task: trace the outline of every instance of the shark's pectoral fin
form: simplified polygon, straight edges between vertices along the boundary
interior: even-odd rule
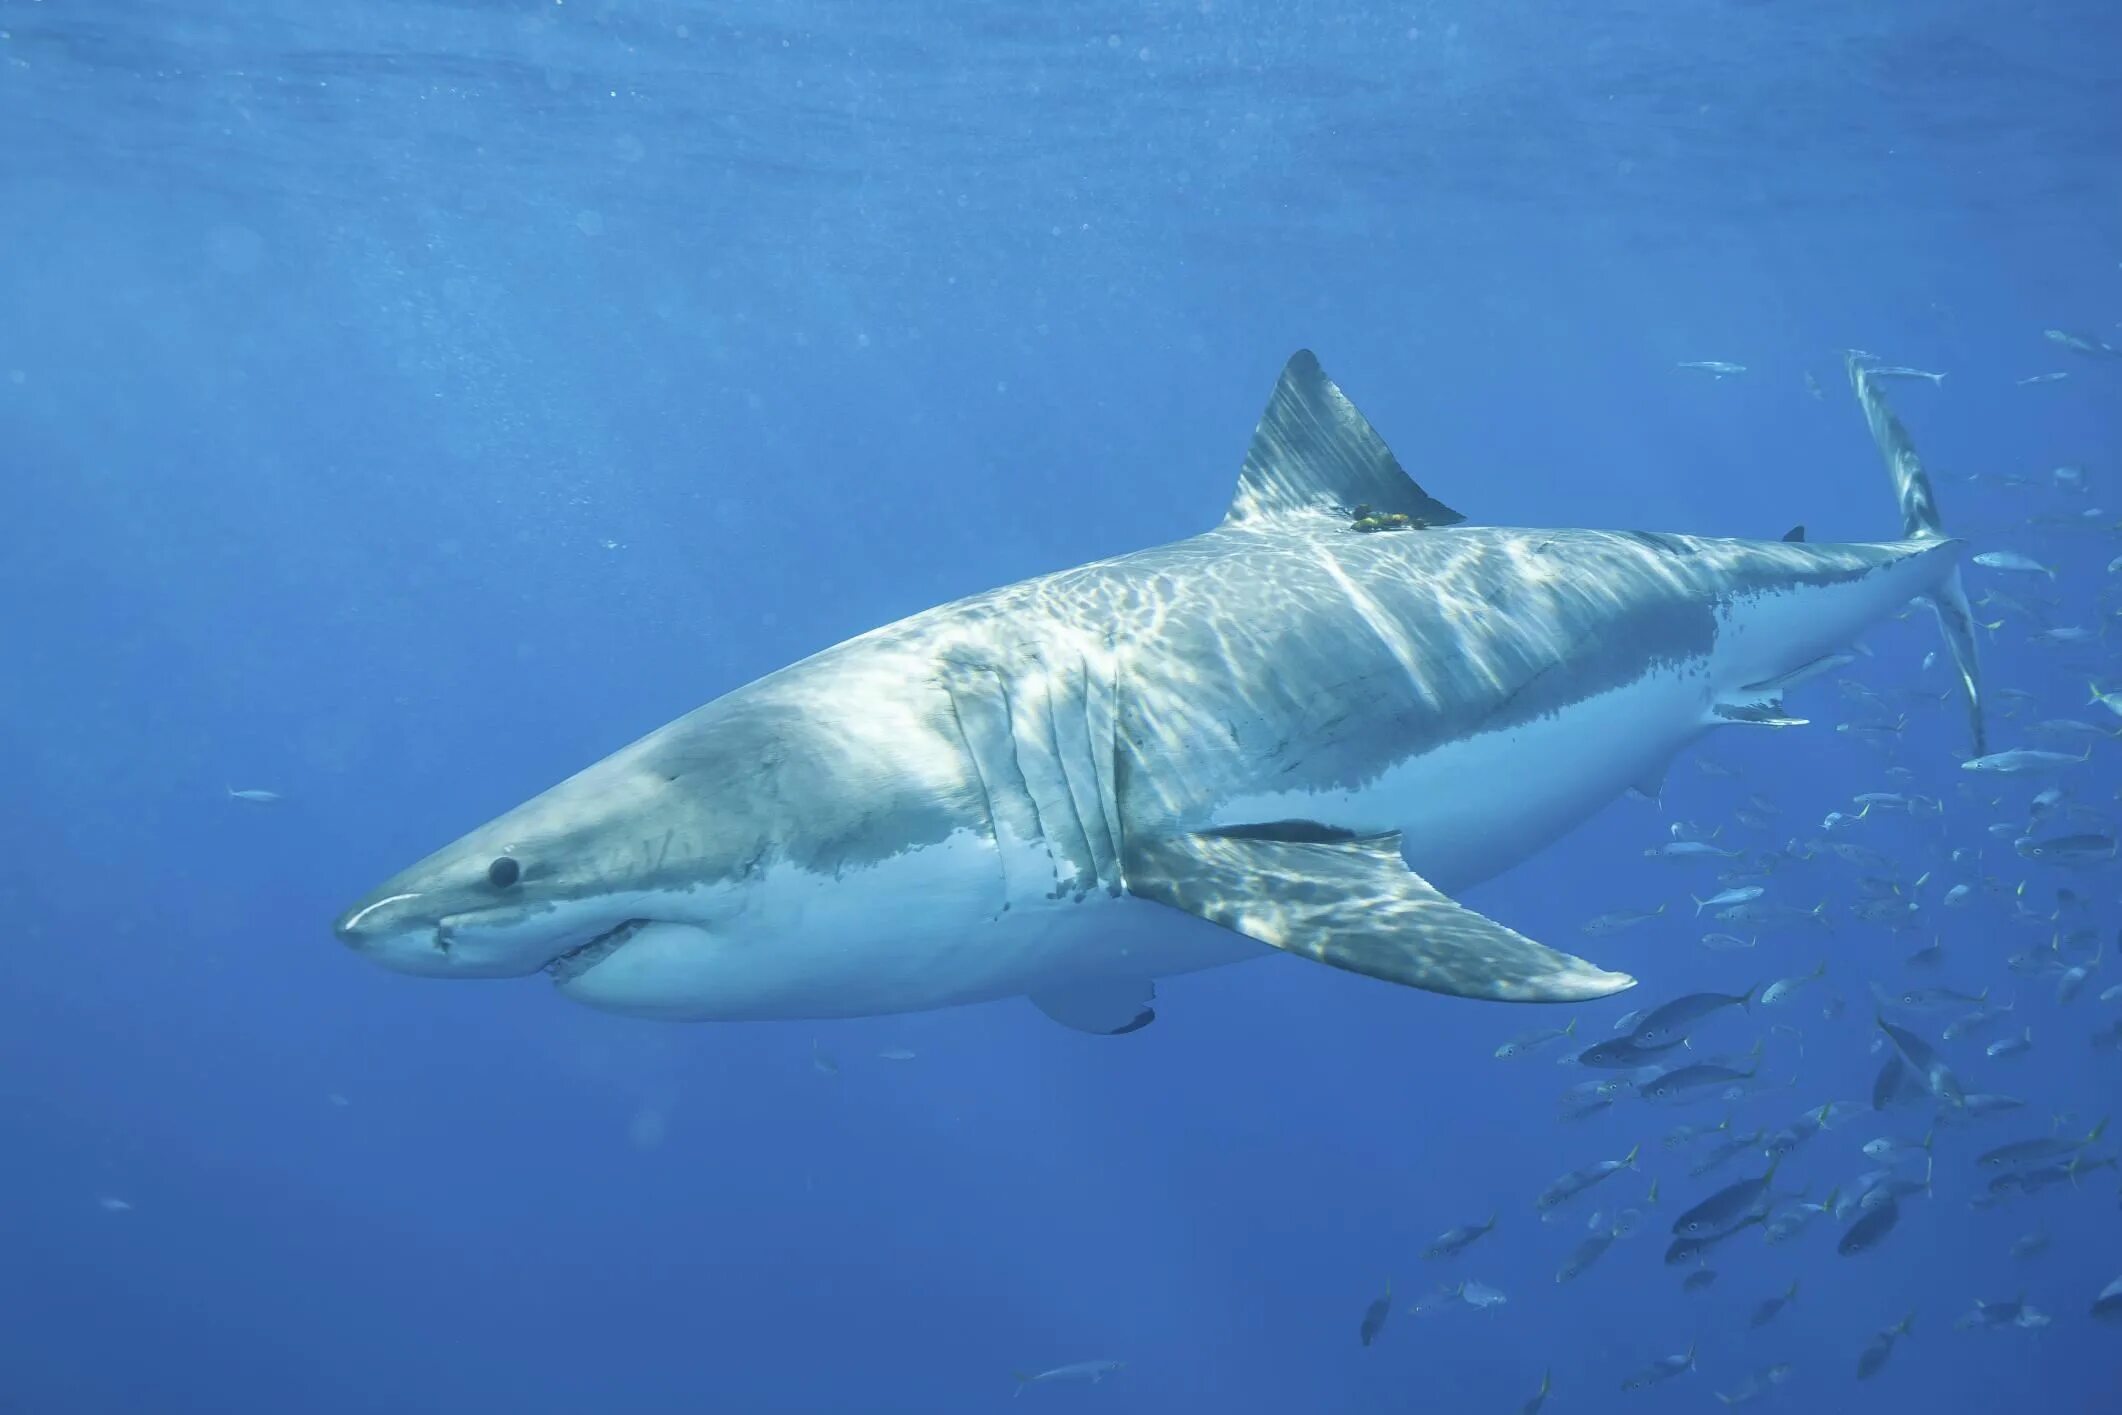
[[[1269,837],[1250,837],[1238,832],[1155,835],[1128,841],[1122,862],[1128,892],[1185,911],[1278,949],[1377,978],[1446,994],[1521,1002],[1574,1001],[1604,996],[1633,985],[1633,979],[1545,947],[1449,899],[1405,866],[1397,834],[1354,839],[1292,839],[1286,828]]]
[[[1122,1035],[1143,1029],[1155,1019],[1153,982],[1145,978],[1075,983],[1030,994],[1031,1003],[1053,1021],[1071,1029],[1098,1035]]]

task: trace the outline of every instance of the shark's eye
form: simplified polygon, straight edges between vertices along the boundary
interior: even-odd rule
[[[494,859],[488,867],[487,877],[491,885],[497,888],[504,889],[514,886],[520,878],[521,870],[519,863],[513,858],[508,856],[502,856]]]

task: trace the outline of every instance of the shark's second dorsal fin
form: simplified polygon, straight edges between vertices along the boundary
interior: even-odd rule
[[[1426,494],[1402,468],[1372,426],[1327,376],[1310,350],[1300,350],[1289,359],[1252,439],[1224,524],[1235,524],[1300,511],[1352,510],[1363,505],[1373,513],[1405,515],[1421,526],[1451,525],[1466,517]]]

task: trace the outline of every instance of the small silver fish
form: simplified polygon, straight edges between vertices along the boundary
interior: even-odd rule
[[[1721,909],[1744,904],[1760,899],[1766,891],[1762,886],[1737,886],[1720,891],[1706,899],[1690,895],[1695,907],[1695,916],[1699,918],[1705,909]]]
[[[1645,857],[1681,860],[1708,858],[1738,858],[1744,851],[1719,849],[1706,840],[1674,839],[1644,850]]]
[[[2000,775],[2023,775],[2061,770],[2090,760],[2091,749],[2089,743],[2086,752],[2078,755],[2033,748],[2017,748],[1968,759],[1960,763],[1963,770]]]
[[[1535,1207],[1543,1212],[1555,1209],[1620,1170],[1635,1168],[1640,1146],[1635,1146],[1622,1159],[1597,1162],[1562,1174],[1536,1198]]]
[[[1751,1010],[1754,989],[1742,994],[1699,993],[1685,995],[1651,1009],[1626,1040],[1633,1048],[1649,1053],[1668,1049],[1669,1045],[1685,1038],[1690,1029],[1714,1013],[1733,1006]]]
[[[1780,979],[1772,983],[1761,992],[1759,1001],[1764,1005],[1777,1005],[1786,1001],[1798,991],[1808,984],[1823,978],[1827,975],[1827,961],[1823,959],[1812,973]]]
[[[2045,575],[2052,580],[2056,578],[2056,572],[2054,568],[2021,553],[2008,550],[1982,552],[1972,557],[1973,562],[1986,568],[2016,573],[2038,574]]]
[[[1790,1363],[1776,1363],[1751,1374],[1733,1392],[1719,1391],[1714,1392],[1721,1403],[1726,1406],[1744,1405],[1760,1398],[1788,1380],[1794,1369]]]
[[[1439,1235],[1421,1254],[1425,1260],[1433,1261],[1454,1256],[1464,1251],[1474,1243],[1494,1230],[1500,1216],[1499,1211],[1483,1224],[1456,1226]]]
[[[1732,1119],[1728,1117],[1714,1127],[1702,1127],[1685,1122],[1676,1125],[1662,1137],[1661,1143],[1667,1150],[1675,1150],[1684,1147],[1703,1135],[1728,1130]]]
[[[2109,739],[2118,735],[2101,726],[2078,719],[2056,718],[2044,720],[2033,725],[2032,731],[2043,735],[2062,739],[2088,741],[2098,739]]]
[[[1574,1016],[1567,1025],[1561,1028],[1546,1028],[1529,1031],[1500,1044],[1493,1053],[1495,1059],[1510,1059],[1531,1054],[1550,1043],[1568,1038],[1574,1035],[1576,1020]]]
[[[1986,1004],[1989,993],[1987,988],[1974,995],[1951,987],[1933,986],[1910,988],[1894,995],[1874,984],[1873,993],[1883,1004],[1913,1010],[1939,1010],[1954,1006],[1968,1006],[1979,1007]]]
[[[1097,1384],[1124,1368],[1125,1363],[1118,1360],[1102,1359],[1074,1363],[1035,1373],[1013,1372],[1017,1385],[1015,1393],[1020,1395],[1025,1387],[1037,1384],[1076,1383]]]
[[[1785,1208],[1767,1223],[1763,1234],[1767,1242],[1776,1245],[1787,1243],[1801,1234],[1817,1219],[1836,1214],[1840,1190],[1830,1192],[1825,1202],[1812,1203],[1801,1200]]]
[[[2064,971],[2059,979],[2056,994],[2056,1001],[2059,1006],[2066,1005],[2075,1000],[2092,970],[2100,965],[2103,953],[2097,952],[2090,961],[2072,966]]]
[[[1974,1298],[1974,1310],[1956,1321],[1956,1330],[2013,1328],[2038,1329],[2049,1325],[2051,1319],[2021,1297],[1995,1303]]]
[[[2049,327],[2043,331],[2045,339],[2066,349],[2093,357],[2105,359],[2122,359],[2122,349],[2108,344],[2097,337]]]
[[[1627,1377],[1621,1386],[1624,1391],[1634,1391],[1665,1382],[1694,1369],[1695,1361],[1695,1348],[1692,1344],[1684,1354],[1661,1357]]]
[[[1861,1152],[1876,1163],[1889,1164],[1913,1161],[1920,1157],[1926,1160],[1931,1156],[1935,1130],[1926,1133],[1921,1142],[1911,1142],[1894,1136],[1880,1136],[1861,1146]]]
[[[1759,1328],[1774,1320],[1796,1296],[1799,1284],[1794,1279],[1784,1292],[1762,1300],[1754,1308],[1750,1322],[1750,1327]]]
[[[1915,1314],[1912,1310],[1899,1324],[1879,1331],[1860,1354],[1856,1369],[1857,1379],[1869,1379],[1886,1365],[1898,1340],[1910,1333]]]
[[[1595,936],[1610,935],[1664,914],[1667,907],[1662,904],[1654,910],[1623,909],[1604,914],[1586,922],[1581,928],[1584,933]]]
[[[1460,1298],[1465,1304],[1480,1310],[1493,1310],[1507,1304],[1509,1298],[1501,1291],[1480,1281],[1468,1280],[1460,1283],[1458,1290]]]
[[[2117,857],[2117,840],[2110,836],[2086,833],[2042,840],[2022,838],[2014,842],[2015,851],[2025,858],[2068,867],[2081,867],[2114,861]]]

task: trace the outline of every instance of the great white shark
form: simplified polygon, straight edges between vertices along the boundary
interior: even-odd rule
[[[1065,1026],[1121,1034],[1149,1022],[1155,979],[1283,951],[1430,992],[1530,1003],[1595,999],[1635,980],[1539,944],[1453,897],[1525,859],[1630,787],[1653,791],[1674,756],[1709,731],[1788,726],[1783,690],[1830,667],[1859,633],[1920,597],[1937,608],[1984,751],[1972,622],[1957,570],[1966,544],[1943,535],[1928,478],[1862,355],[1848,372],[1901,503],[1902,538],[1850,545],[1473,525],[1418,486],[1308,351],[1283,369],[1220,525],[1192,539],[1060,571],[928,610],[842,643],[709,702],[415,863],[343,913],[335,932],[359,954],[398,972],[455,979],[548,975],[562,996],[608,1011],[673,1020],[845,1017],[907,1012],[1023,995]]]

